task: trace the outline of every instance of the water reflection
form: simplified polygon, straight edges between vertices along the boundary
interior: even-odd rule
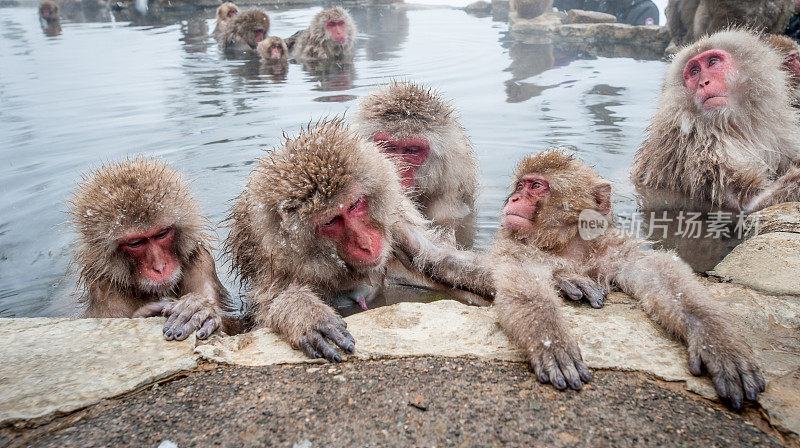
[[[72,236],[65,225],[64,203],[82,173],[101,162],[139,153],[161,157],[186,174],[211,224],[222,222],[232,199],[241,191],[255,159],[279,142],[283,131],[293,135],[301,125],[320,117],[343,114],[376,85],[395,77],[425,82],[452,100],[475,147],[481,172],[475,248],[484,249],[490,244],[514,164],[525,154],[559,144],[575,145],[579,156],[616,184],[615,209],[632,213],[636,205],[627,170],[655,104],[666,63],[638,55],[634,58],[612,58],[596,49],[589,53],[554,44],[527,42],[509,35],[507,24],[449,9],[412,10],[390,6],[350,7],[358,32],[354,63],[317,66],[295,64],[263,65],[258,59],[226,60],[212,36],[214,8],[141,13],[130,10],[92,13],[81,3],[79,19],[63,17],[61,35],[53,39],[42,34],[36,7],[0,9],[0,157],[0,317],[64,314],[75,280],[67,274]],[[286,37],[307,26],[321,6],[270,10],[271,34]],[[240,288],[231,278],[223,280],[234,295]],[[220,256],[220,273],[228,272],[225,260]],[[217,237],[225,238],[226,228],[216,228]]]

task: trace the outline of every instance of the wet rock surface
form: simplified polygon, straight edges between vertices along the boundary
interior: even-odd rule
[[[248,447],[253,446],[551,446],[680,446],[683,442],[693,446],[782,446],[780,436],[765,426],[763,431],[749,421],[756,412],[745,412],[745,418],[635,373],[595,372],[595,380],[580,392],[560,392],[536,382],[524,364],[459,358],[413,358],[409,359],[349,362],[337,365],[292,365],[261,367],[215,367],[103,404],[35,430],[19,431],[6,429],[0,432],[0,444],[34,447],[157,446],[167,439],[179,447],[198,446]]]
[[[567,15],[568,23],[572,24],[589,23],[616,23],[616,18],[613,14],[608,14],[596,11],[591,11],[576,9],[567,11]]]
[[[748,238],[768,233],[777,232],[800,233],[800,203],[796,202],[778,204],[761,210],[749,215],[745,223],[745,227],[747,230],[745,237]]]
[[[780,231],[775,231],[768,233],[762,233],[747,240],[733,249],[710,273],[727,281],[747,286],[759,291],[774,295],[800,294],[800,237],[800,233],[792,233]],[[773,220],[768,226],[777,226],[778,220]]]

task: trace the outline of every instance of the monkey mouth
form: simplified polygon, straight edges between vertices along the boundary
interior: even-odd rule
[[[340,45],[344,45],[347,39],[346,37],[334,37],[334,40]]]
[[[727,105],[728,101],[727,95],[713,95],[704,99],[702,104],[704,109],[712,109],[720,107]]]
[[[520,228],[531,224],[531,220],[529,217],[513,212],[508,212],[505,216],[504,222],[506,226],[512,229]]]

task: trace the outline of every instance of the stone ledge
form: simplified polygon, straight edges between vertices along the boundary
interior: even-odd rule
[[[709,274],[731,282],[747,286],[756,290],[775,295],[795,295],[800,294],[800,240],[800,234],[779,231],[757,235],[747,240],[735,247]]]
[[[0,319],[0,337],[8,341],[0,350],[0,424],[34,425],[59,414],[70,412],[178,372],[195,368],[198,358],[215,362],[254,366],[276,364],[316,362],[293,350],[278,336],[266,330],[230,337],[215,336],[199,345],[192,339],[179,343],[164,341],[161,335],[162,318],[146,319]],[[426,356],[467,356],[490,360],[522,360],[521,354],[510,342],[497,325],[493,308],[470,307],[451,301],[441,301],[428,304],[402,303],[347,317],[348,327],[357,340],[357,350],[350,360]],[[713,400],[715,394],[707,377],[694,377],[688,372],[685,348],[646,318],[633,300],[623,294],[612,293],[605,308],[598,310],[564,301],[562,310],[580,346],[586,363],[593,368],[644,372],[669,381],[685,381],[688,389]],[[769,385],[760,402],[774,427],[784,431],[800,435],[800,338],[800,298],[766,296],[736,285],[706,282],[713,296],[726,304],[726,308],[739,319],[764,370]]]

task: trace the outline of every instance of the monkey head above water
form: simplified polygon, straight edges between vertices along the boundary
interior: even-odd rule
[[[260,43],[267,38],[270,26],[270,19],[266,13],[258,9],[245,9],[233,17],[222,29],[217,38],[221,49],[227,52],[238,54],[252,54]]]
[[[771,34],[764,37],[765,42],[778,52],[783,58],[783,64],[784,70],[786,70],[790,77],[790,91],[793,96],[792,98],[794,107],[800,107],[800,45],[793,39],[787,36]]]
[[[356,32],[351,16],[343,8],[336,6],[322,11],[315,15],[307,29],[299,31],[286,40],[287,45],[293,56],[300,62],[319,60],[344,59],[352,59]]]
[[[595,307],[602,307],[604,291],[616,287],[640,302],[641,307],[650,318],[687,344],[690,370],[694,375],[700,375],[704,366],[710,374],[718,394],[734,408],[740,408],[744,399],[755,401],[765,386],[751,349],[742,337],[727,311],[716,303],[688,266],[671,253],[644,249],[643,242],[624,236],[611,226],[611,185],[592,169],[564,152],[550,150],[523,158],[514,175],[513,189],[501,212],[501,228],[491,252],[496,290],[495,302],[501,327],[522,348],[540,381],[553,383],[554,387],[580,389],[591,377],[578,347],[558,311],[559,299],[555,284],[560,284],[565,295],[574,300],[586,299]]]
[[[288,55],[288,50],[284,40],[279,37],[272,36],[258,44],[257,50],[263,61],[285,61]]]
[[[631,177],[639,192],[653,203],[660,203],[670,196],[682,196],[717,207],[750,211],[781,202],[800,200],[800,169],[797,165],[800,155],[800,128],[796,111],[792,106],[793,96],[789,91],[788,72],[782,69],[783,58],[755,35],[742,30],[730,30],[705,37],[681,50],[668,68],[658,108],[647,130],[648,135],[635,157]]]
[[[453,106],[436,91],[416,83],[394,81],[389,84],[379,87],[363,98],[353,121],[354,126],[361,135],[378,144],[382,152],[390,156],[397,164],[403,188],[420,210],[433,224],[453,233],[456,242],[464,246],[470,246],[474,235],[474,212],[478,180],[478,170],[474,150]]]
[[[196,330],[199,338],[204,338],[220,327],[229,334],[238,331],[238,321],[224,312],[229,306],[227,292],[218,279],[204,227],[204,220],[182,176],[163,162],[148,158],[135,158],[120,163],[107,165],[85,176],[69,206],[78,237],[74,263],[79,270],[79,281],[83,294],[82,300],[88,302],[85,317],[143,317],[161,314],[169,317],[164,332],[167,339],[183,340]]]
[[[354,351],[355,343],[344,321],[330,306],[328,298],[338,296],[340,291],[357,291],[365,286],[377,286],[382,283],[388,263],[394,263],[401,254],[411,269],[435,281],[487,297],[493,294],[491,275],[472,254],[435,246],[427,236],[426,222],[402,192],[393,164],[379,152],[372,142],[362,140],[338,119],[310,125],[293,138],[287,138],[280,147],[260,159],[244,190],[234,204],[229,219],[231,229],[226,244],[233,268],[249,291],[256,325],[268,327],[287,338],[294,348],[301,349],[312,358],[323,357],[335,363],[342,358],[332,343],[347,352]]]
[[[227,26],[239,12],[238,6],[231,2],[225,2],[217,8],[216,17],[216,25],[213,34],[216,38],[220,38],[223,31],[223,28]]]

